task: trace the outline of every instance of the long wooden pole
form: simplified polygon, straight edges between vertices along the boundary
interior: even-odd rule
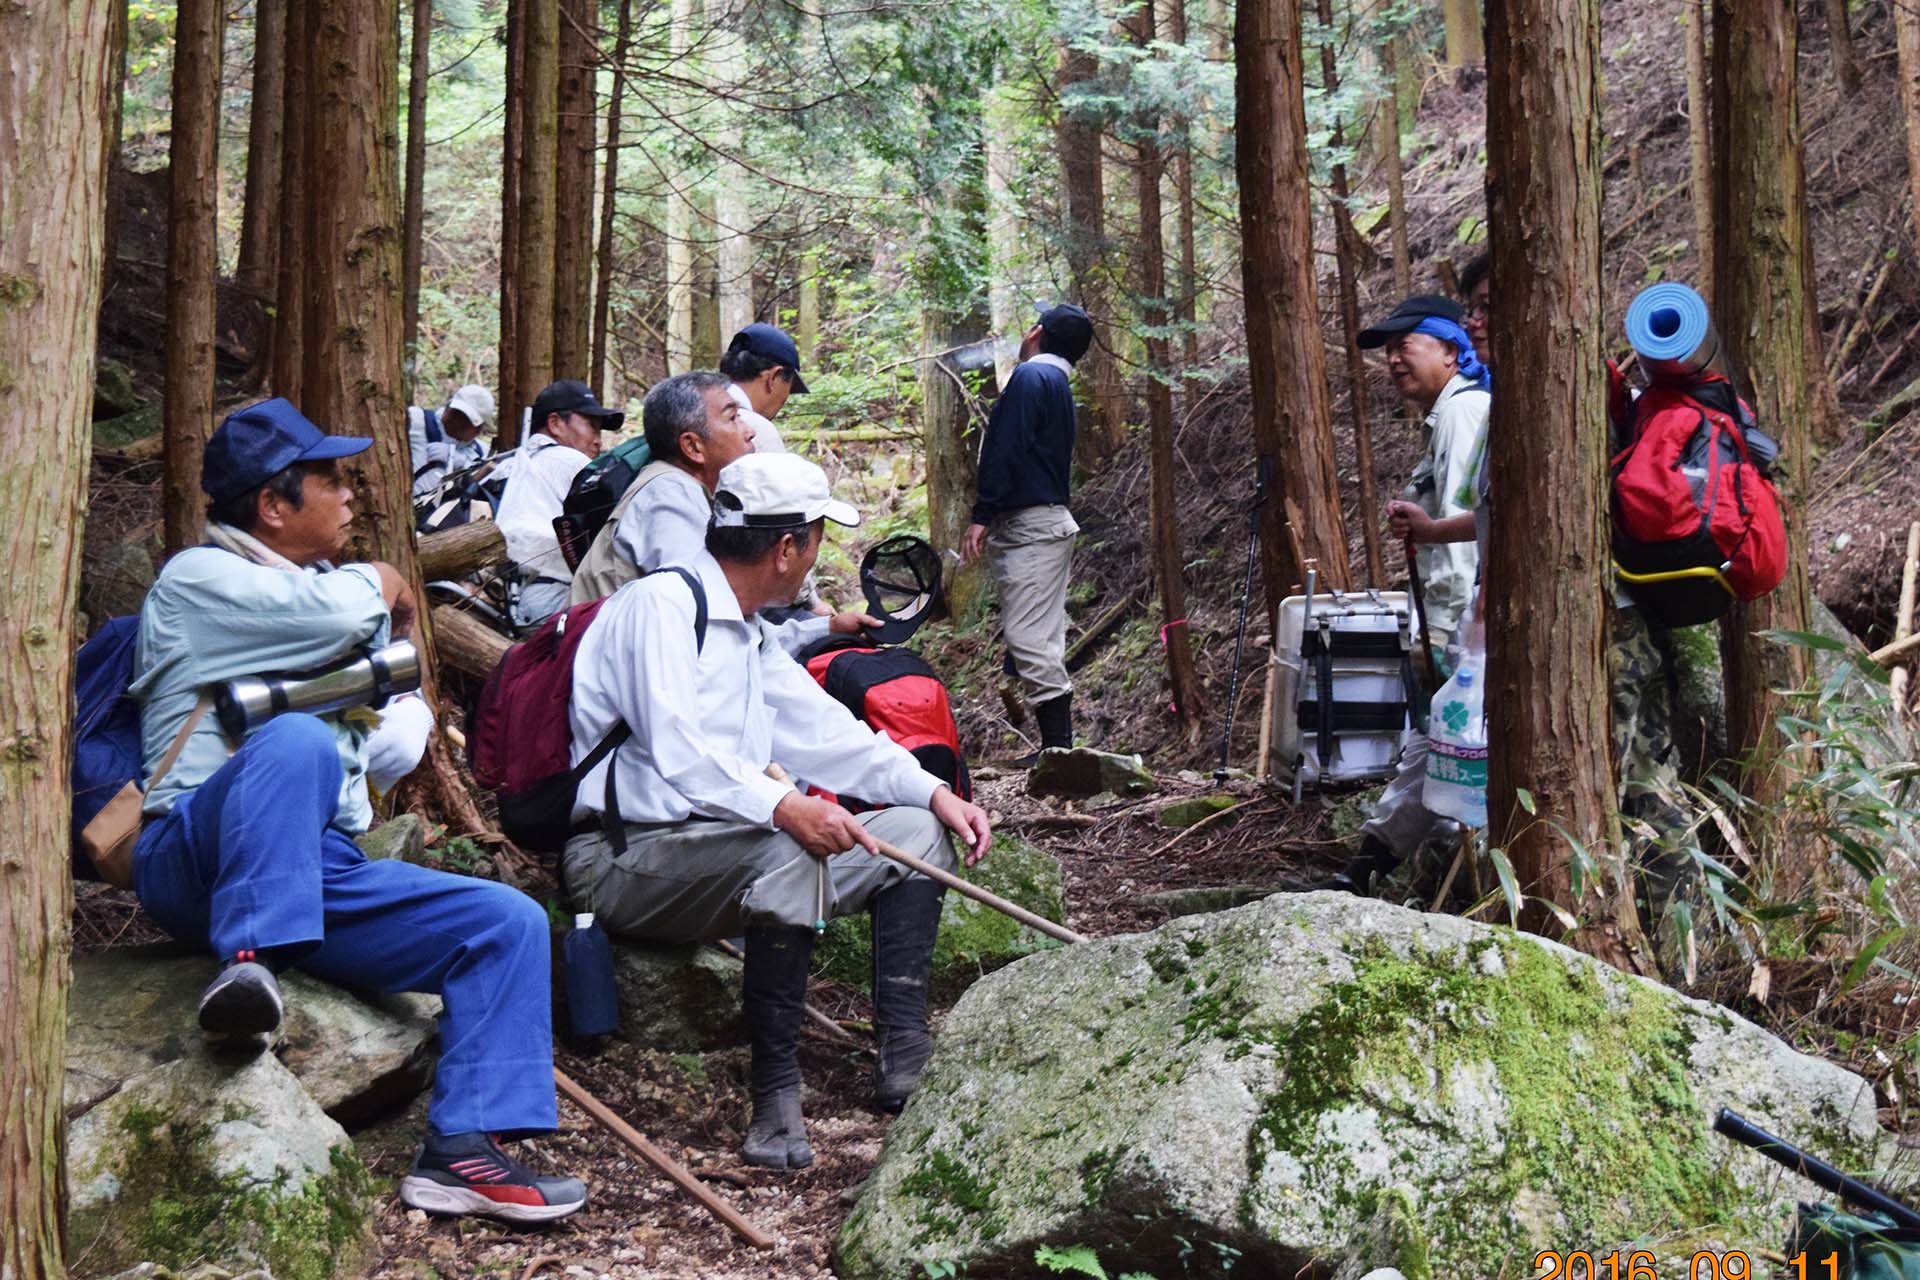
[[[1920,522],[1914,522],[1910,528],[1894,636],[1895,644],[1906,641],[1913,633],[1913,618],[1916,600],[1916,580],[1920,575]],[[1904,721],[1908,714],[1907,695],[1910,676],[1904,665],[1891,675],[1890,692],[1897,719]]]
[[[553,1074],[557,1088],[584,1111],[692,1197],[755,1249],[772,1249],[776,1243],[773,1237],[755,1225],[577,1082],[555,1066]]]
[[[1049,936],[1066,943],[1082,943],[1088,940],[1086,936],[1046,919],[928,862],[876,838],[876,843],[880,854]]]

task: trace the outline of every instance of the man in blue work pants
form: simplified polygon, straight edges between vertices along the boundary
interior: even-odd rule
[[[142,700],[148,815],[135,855],[135,888],[144,907],[173,937],[208,947],[225,965],[202,996],[198,1018],[212,1046],[256,1053],[273,1043],[283,1012],[275,971],[293,965],[345,986],[441,994],[441,1053],[424,1141],[400,1193],[415,1208],[534,1222],[563,1218],[585,1204],[585,1186],[575,1178],[541,1177],[502,1151],[497,1139],[551,1131],[556,1125],[550,1026],[549,927],[541,905],[505,885],[388,860],[369,862],[351,837],[372,819],[366,768],[374,716],[282,714],[232,748],[204,707],[207,689],[244,674],[321,668],[409,629],[414,601],[397,571],[379,563],[330,567],[345,542],[352,496],[334,462],[371,442],[325,435],[282,399],[231,414],[207,445],[201,484],[211,497],[208,542],[170,560],[143,607],[133,693]]]

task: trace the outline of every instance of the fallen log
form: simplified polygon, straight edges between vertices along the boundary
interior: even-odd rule
[[[1074,643],[1065,656],[1065,665],[1070,672],[1078,669],[1095,648],[1114,632],[1139,601],[1138,595],[1130,593],[1097,618]]]
[[[482,679],[492,674],[512,643],[466,611],[450,605],[438,605],[431,610],[434,651],[440,662],[463,673]]]
[[[490,520],[472,520],[464,524],[422,536],[417,540],[416,551],[424,581],[458,579],[480,568],[503,561],[507,555],[504,539],[497,525]]]
[[[1917,581],[1920,577],[1920,522],[1914,522],[1910,528],[1896,618],[1895,643],[1903,642],[1912,635]],[[1908,715],[1908,687],[1910,675],[1904,666],[1891,673],[1890,692],[1898,720],[1905,722]]]

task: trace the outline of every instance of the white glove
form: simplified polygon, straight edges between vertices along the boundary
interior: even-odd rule
[[[423,756],[434,725],[434,712],[416,692],[393,698],[380,712],[380,725],[368,737],[366,743],[368,780],[375,790],[384,794],[416,768]]]

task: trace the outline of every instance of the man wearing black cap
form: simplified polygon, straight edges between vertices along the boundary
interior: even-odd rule
[[[520,581],[513,621],[522,626],[534,625],[567,606],[572,576],[553,530],[553,519],[562,513],[564,501],[578,472],[601,451],[601,431],[618,431],[624,422],[624,413],[600,405],[585,382],[561,379],[545,387],[532,405],[532,433],[518,451],[496,518]]]
[[[981,452],[977,498],[961,548],[962,560],[973,561],[985,551],[1001,598],[1002,628],[1014,673],[1022,680],[1041,730],[1041,748],[1072,747],[1071,684],[1065,665],[1066,599],[1073,544],[1079,530],[1068,508],[1070,467],[1077,422],[1069,374],[1093,342],[1093,327],[1087,312],[1068,303],[1046,309],[1021,341],[1020,360],[994,406]],[[1037,751],[1015,763],[1029,765],[1038,759]]]
[[[351,838],[369,825],[368,729],[355,713],[278,715],[234,747],[207,711],[207,689],[238,676],[322,667],[409,631],[415,605],[402,577],[385,563],[329,565],[345,549],[353,495],[336,462],[369,447],[371,440],[327,436],[282,398],[238,410],[224,421],[205,447],[201,485],[210,497],[208,541],[170,559],[142,607],[132,694],[140,701],[147,794],[134,863],[134,886],[144,909],[176,939],[207,948],[225,964],[201,997],[197,1018],[212,1046],[261,1053],[278,1034],[283,1008],[275,973],[289,964],[357,989],[436,992],[443,1000],[438,1064],[425,1141],[400,1189],[405,1203],[438,1213],[479,1213],[528,1223],[565,1217],[585,1204],[585,1188],[577,1179],[540,1177],[501,1150],[497,1139],[550,1131],[557,1125],[551,1061],[549,929],[540,904],[505,885],[388,860],[369,861]]]
[[[786,332],[768,323],[753,323],[735,334],[719,365],[719,371],[731,381],[730,396],[740,408],[740,417],[753,428],[754,452],[785,452],[785,445],[773,423],[791,395],[809,392],[800,372],[800,358],[796,343]]]

